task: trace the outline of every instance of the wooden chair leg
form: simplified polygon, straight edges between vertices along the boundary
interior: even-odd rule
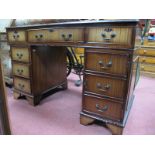
[[[94,122],[96,120],[92,118],[86,116],[80,115],[80,124],[84,125],[88,125]]]
[[[122,135],[123,131],[123,128],[121,127],[119,127],[115,125],[110,124],[106,124],[106,125],[111,131],[113,135]]]

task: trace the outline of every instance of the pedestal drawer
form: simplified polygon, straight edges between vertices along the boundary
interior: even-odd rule
[[[117,98],[121,100],[123,100],[125,97],[126,90],[125,92],[126,84],[126,80],[123,80],[115,78],[102,76],[91,74],[92,75],[88,74],[85,74],[84,92],[85,91],[90,92],[90,93],[99,95],[104,96],[112,97]]]
[[[114,54],[110,54],[110,51],[109,54],[105,53],[104,52],[108,52],[106,50],[104,51],[104,49],[102,54],[102,52],[93,52],[93,50],[89,50],[89,52],[86,52],[86,59],[85,70],[94,71],[98,72],[103,73],[115,74],[121,76],[127,76],[127,72],[128,62],[129,57],[128,56],[124,54],[125,55],[118,54],[119,55]],[[117,51],[115,52],[117,53]]]
[[[106,26],[104,27],[93,27],[87,28],[88,37],[87,38],[87,42],[89,43],[93,43],[108,44],[109,48],[111,46],[119,45],[126,47],[130,47],[134,46],[132,44],[132,28],[126,27],[122,28],[124,27],[110,27]]]
[[[55,28],[51,28],[49,29],[43,29],[29,30],[28,33],[28,42],[52,42],[50,41],[57,42],[82,42],[84,41],[84,37],[83,28],[62,28],[64,29],[58,28],[60,29]]]
[[[14,77],[14,88],[27,93],[31,93],[30,80],[28,80],[21,78]]]
[[[16,61],[25,62],[30,62],[30,54],[28,48],[24,48],[12,47],[11,49],[12,55],[12,59]]]
[[[122,104],[117,102],[105,99],[104,99],[97,97],[84,95],[83,98],[83,110],[94,114],[95,115],[97,115],[101,117],[105,117],[106,118],[120,121],[122,119],[123,115],[123,109]]]
[[[30,66],[25,64],[15,63],[13,63],[13,74],[19,76],[27,78],[31,77],[30,76]]]
[[[22,41],[22,43],[25,42],[26,42],[26,32],[22,30],[16,30],[14,31],[8,31],[7,36],[8,34],[8,42],[13,43],[21,43]]]

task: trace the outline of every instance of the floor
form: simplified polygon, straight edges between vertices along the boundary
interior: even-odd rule
[[[60,91],[42,100],[40,105],[34,107],[28,104],[26,100],[22,99],[18,100],[13,100],[13,93],[11,89],[7,88],[8,98],[8,105],[10,117],[11,126],[12,134],[17,135],[78,135],[111,135],[111,132],[106,128],[97,124],[93,124],[88,126],[84,126],[79,123],[79,114],[81,110],[81,101],[82,87],[75,87],[74,83],[78,76],[71,74],[68,79],[68,90],[64,91]],[[125,128],[123,134],[126,135],[155,135],[155,79],[147,77],[141,76],[135,91],[135,98],[128,120]]]

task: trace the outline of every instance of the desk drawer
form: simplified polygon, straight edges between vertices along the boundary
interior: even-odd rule
[[[30,76],[30,69],[29,65],[16,63],[13,63],[13,74],[19,76],[27,78],[31,77]]]
[[[82,42],[84,41],[84,37],[83,28],[64,28],[60,29],[62,28],[56,29],[57,28],[53,28],[49,29],[45,29],[29,30],[28,33],[28,41],[31,42],[52,42],[50,41],[57,42]]]
[[[146,63],[155,64],[155,57],[151,57],[141,56],[139,58],[139,62],[144,63]]]
[[[155,49],[152,49],[142,48],[136,51],[137,56],[138,55],[149,56],[155,56]]]
[[[91,27],[87,29],[88,36],[87,38],[87,42],[89,43],[93,43],[108,44],[108,46],[120,45],[125,47],[131,47],[132,45],[132,28],[126,27],[127,28],[119,27]]]
[[[102,73],[107,73],[119,75],[127,76],[128,61],[129,57],[126,55],[122,55],[110,54],[110,51],[108,54],[103,52],[106,52],[106,50],[102,52],[98,53],[99,52],[93,52],[93,50],[91,50],[85,54],[86,58],[85,70],[94,71],[96,71]],[[116,52],[117,54],[117,51]]]
[[[112,77],[106,77],[92,74],[92,75],[89,74],[85,74],[85,83],[84,90],[91,93],[103,96],[105,96],[117,98],[123,100],[125,97],[125,92],[126,94],[125,87],[125,83],[126,81],[125,80],[110,78]]]
[[[58,40],[58,35],[59,37],[58,32],[58,30],[56,29],[38,29],[34,30],[28,30],[28,42],[48,42]]]
[[[13,47],[11,48],[12,54],[12,59],[16,61],[25,62],[30,62],[30,56],[29,49],[27,48],[21,48]]]
[[[18,30],[14,31],[8,31],[8,35],[7,33],[8,37],[8,42],[13,43],[15,43],[18,42],[16,43],[20,42],[18,43],[25,42],[26,42],[26,32],[22,30]]]
[[[30,80],[26,80],[21,78],[14,77],[14,85],[15,89],[17,89],[24,92],[29,93],[31,93]]]
[[[105,99],[99,98],[100,97],[88,96],[84,95],[83,100],[83,110],[87,111],[88,112],[92,113],[96,115],[100,115],[98,116],[109,118],[107,119],[112,119],[120,121],[122,119],[123,113],[123,109],[122,104],[121,104],[117,102]]]

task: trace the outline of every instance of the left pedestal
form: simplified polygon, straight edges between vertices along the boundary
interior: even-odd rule
[[[66,67],[66,56],[65,49],[64,47],[60,47],[44,46],[38,45],[40,46],[32,46],[28,47],[12,46],[11,49],[12,58],[13,72],[14,95],[14,98],[17,99],[21,96],[25,96],[29,103],[34,106],[39,104],[40,101],[43,96],[43,95],[47,94],[53,90],[54,89],[58,88],[67,89]]]

